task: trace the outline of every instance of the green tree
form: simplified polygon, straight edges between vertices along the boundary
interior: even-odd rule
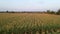
[[[55,12],[53,11],[51,11],[50,14],[55,14]]]
[[[50,10],[47,10],[47,13],[50,14]]]
[[[55,13],[58,15],[60,15],[60,9]]]

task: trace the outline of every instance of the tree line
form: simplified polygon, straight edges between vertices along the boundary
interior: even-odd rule
[[[57,11],[53,11],[47,10],[48,15],[49,14],[53,14],[60,15],[60,9],[56,12]]]
[[[11,12],[7,10],[8,11],[1,11],[0,13],[42,13],[53,14],[60,15],[60,9],[56,11],[51,11],[49,10],[41,12],[39,11],[34,11],[36,12],[32,11],[31,12],[25,11],[18,12],[20,11],[17,12],[13,11],[11,11]]]

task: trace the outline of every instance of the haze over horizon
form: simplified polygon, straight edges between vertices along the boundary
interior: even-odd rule
[[[0,0],[0,11],[7,11],[5,10],[14,11],[43,11],[48,10],[52,10],[56,11],[56,10],[60,9],[60,0]]]

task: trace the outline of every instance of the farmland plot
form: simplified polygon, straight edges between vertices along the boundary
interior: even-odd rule
[[[55,15],[45,14],[31,13],[0,13],[0,34],[60,34],[60,15]]]

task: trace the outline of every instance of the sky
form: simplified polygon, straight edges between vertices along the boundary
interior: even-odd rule
[[[55,11],[59,9],[60,9],[60,0],[0,0],[0,11],[4,11],[8,10],[11,11],[38,11],[51,10],[55,10]]]

